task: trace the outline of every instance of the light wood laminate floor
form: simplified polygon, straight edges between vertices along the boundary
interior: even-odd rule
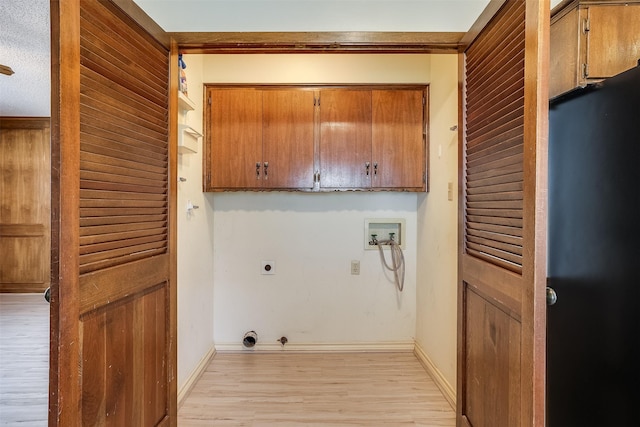
[[[455,426],[455,414],[412,353],[342,353],[300,354],[284,352],[275,354],[217,354],[179,410],[179,426],[370,426]],[[49,307],[40,294],[0,294],[0,426],[38,427],[47,425],[49,315]]]
[[[49,306],[41,294],[0,294],[0,426],[8,426],[39,427],[47,425],[48,403],[49,325]]]
[[[434,383],[414,355],[410,353],[347,353],[301,354],[283,352],[274,354],[250,353],[216,355],[179,410],[179,427],[204,426],[396,426],[455,426],[455,414]]]

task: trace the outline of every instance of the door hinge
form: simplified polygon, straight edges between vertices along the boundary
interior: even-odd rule
[[[212,100],[210,96],[208,99],[208,105],[212,105]]]
[[[587,78],[589,75],[589,68],[587,63],[583,63],[583,78]]]
[[[589,18],[585,18],[583,21],[583,34],[585,34],[590,31],[590,22]]]
[[[423,184],[426,184],[426,174],[427,173],[423,172]]]
[[[423,94],[422,103],[423,104],[421,105],[426,106],[426,98]]]

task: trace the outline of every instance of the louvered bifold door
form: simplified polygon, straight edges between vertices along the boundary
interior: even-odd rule
[[[503,427],[543,425],[544,357],[544,305],[540,304],[544,295],[546,178],[546,98],[542,95],[546,86],[545,53],[548,37],[548,3],[535,1],[508,0],[490,3],[485,14],[486,24],[477,30],[461,58],[463,124],[460,149],[462,196],[461,201],[459,317],[458,425]]]
[[[175,417],[175,318],[172,261],[174,232],[173,203],[175,195],[169,178],[175,168],[175,149],[169,144],[172,124],[170,102],[170,48],[167,41],[160,42],[127,13],[134,13],[148,20],[134,3],[128,0],[61,0],[55,19],[59,17],[61,38],[68,32],[73,33],[65,45],[61,39],[59,52],[61,67],[59,84],[60,98],[76,104],[76,109],[65,103],[60,104],[60,132],[57,147],[60,152],[59,207],[60,212],[58,246],[60,252],[59,281],[55,295],[59,304],[57,316],[58,364],[78,365],[78,372],[71,371],[71,378],[58,373],[57,393],[67,393],[58,399],[59,425],[85,425],[144,426],[169,425]],[[69,414],[68,402],[77,401],[77,414]],[[78,53],[79,63],[74,62],[74,50]]]

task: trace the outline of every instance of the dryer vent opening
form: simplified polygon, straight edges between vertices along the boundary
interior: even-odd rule
[[[250,331],[246,332],[243,338],[243,344],[245,348],[250,348],[254,347],[257,341],[257,333],[254,331]]]

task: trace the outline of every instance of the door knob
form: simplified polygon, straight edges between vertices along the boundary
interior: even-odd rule
[[[556,304],[557,300],[557,295],[554,289],[550,287],[546,287],[546,297],[547,305],[550,306]]]
[[[45,300],[49,303],[50,303],[51,295],[51,291],[49,286],[44,292],[43,296]]]

